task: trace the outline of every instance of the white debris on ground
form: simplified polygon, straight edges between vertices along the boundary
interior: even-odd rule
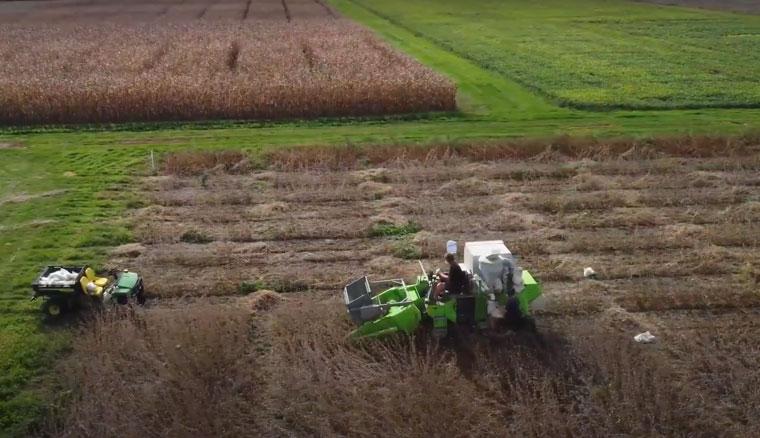
[[[596,272],[590,267],[586,267],[585,269],[584,267],[583,274],[584,278],[588,278],[595,279],[596,277]]]
[[[651,343],[655,341],[656,337],[652,335],[649,331],[647,331],[634,336],[634,340],[637,342],[642,343]]]
[[[62,268],[58,270],[51,273],[46,276],[40,278],[39,284],[43,286],[56,285],[69,286],[73,285],[79,273],[69,271]]]

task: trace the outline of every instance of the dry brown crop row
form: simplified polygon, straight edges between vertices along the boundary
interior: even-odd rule
[[[59,23],[73,21],[117,21],[122,23],[152,21],[185,21],[189,19],[201,19],[205,21],[227,20],[247,20],[286,19],[285,8],[290,11],[292,19],[337,17],[336,12],[322,0],[226,0],[161,0],[157,1],[137,0],[126,2],[114,0],[87,1],[71,0],[56,0],[50,1],[8,2],[0,1],[0,23],[15,23],[20,22],[34,24],[55,22]]]
[[[0,34],[0,124],[20,124],[180,120],[305,118],[329,116],[358,116],[454,110],[455,106],[455,87],[449,80],[390,48],[365,29],[346,20],[334,17],[321,5],[312,1],[308,3],[294,2],[290,9],[293,21],[285,21],[281,4],[278,18],[257,18],[259,4],[253,3],[249,13],[254,15],[253,19],[242,20],[246,5],[229,13],[235,19],[185,21],[181,20],[161,20],[139,23],[98,23],[86,20],[70,20],[60,24],[3,24]],[[203,11],[204,15],[228,14],[227,8],[238,5],[215,4]]]

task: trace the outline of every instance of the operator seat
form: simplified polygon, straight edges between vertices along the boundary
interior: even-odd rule
[[[83,293],[90,296],[99,297],[103,291],[103,287],[98,286],[93,282],[88,279],[87,276],[82,276],[80,280],[80,284],[82,288]]]
[[[102,277],[97,277],[93,269],[89,267],[88,266],[85,270],[85,275],[89,281],[93,282],[96,286],[101,287],[105,287],[108,282],[108,278]]]

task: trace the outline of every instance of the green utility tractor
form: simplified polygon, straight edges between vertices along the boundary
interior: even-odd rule
[[[541,287],[529,272],[517,266],[515,259],[502,241],[482,241],[465,243],[463,269],[468,274],[469,284],[463,293],[455,294],[449,293],[437,294],[437,284],[443,281],[437,272],[427,273],[421,263],[422,273],[413,284],[407,284],[402,279],[371,282],[366,276],[350,283],[344,288],[344,298],[350,318],[359,326],[350,335],[355,338],[381,337],[397,333],[412,334],[424,323],[431,325],[435,335],[444,336],[453,325],[463,325],[481,329],[503,325],[514,327],[532,323],[530,316],[531,303],[541,295]]]
[[[58,318],[63,314],[89,304],[99,305],[114,302],[120,304],[126,304],[131,301],[135,301],[139,304],[145,304],[145,295],[143,281],[139,274],[127,270],[117,271],[110,271],[107,276],[98,276],[90,266],[48,266],[44,268],[32,284],[33,293],[32,300],[43,297],[42,311],[50,318]]]

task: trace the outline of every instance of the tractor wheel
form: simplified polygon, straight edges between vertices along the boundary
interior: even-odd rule
[[[67,307],[65,301],[61,300],[46,300],[43,304],[42,308],[43,312],[46,316],[51,319],[58,319],[67,311]]]

